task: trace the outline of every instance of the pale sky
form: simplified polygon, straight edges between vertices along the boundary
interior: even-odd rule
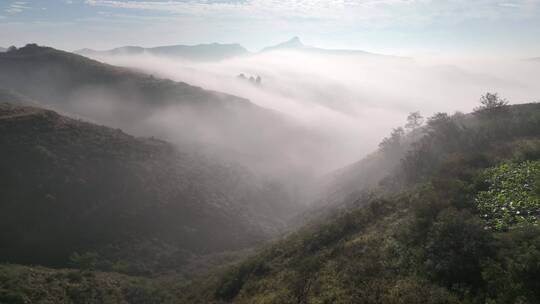
[[[239,43],[253,51],[299,35],[306,44],[328,48],[348,48],[399,55],[432,54],[449,54],[500,55],[524,57],[540,57],[540,0],[295,0],[85,0],[30,0],[22,1],[0,0],[0,46],[21,45],[32,42],[68,50],[84,48],[105,49],[127,45],[153,46],[179,44],[192,44],[218,42],[225,43]]]

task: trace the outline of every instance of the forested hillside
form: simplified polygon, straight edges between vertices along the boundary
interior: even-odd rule
[[[9,103],[0,103],[0,218],[0,262],[96,269],[148,276],[166,273],[183,273],[193,260],[205,255],[246,248],[261,243],[279,231],[292,210],[287,197],[274,186],[254,176],[242,167],[213,161],[200,156],[179,151],[169,143],[151,138],[136,138],[117,130],[69,118],[38,107]],[[25,102],[5,90],[1,96],[2,101]]]
[[[116,273],[110,273],[72,269],[53,269],[41,267],[32,267],[16,265],[0,265],[0,303],[4,304],[51,303],[83,303],[90,304],[119,303],[142,304],[166,304],[177,303],[177,296],[174,292],[174,287],[167,282],[159,281],[141,277],[132,277]]]
[[[292,235],[266,248],[237,266],[192,285],[184,299],[185,303],[464,303],[538,303],[540,299],[540,231],[538,227],[540,212],[540,104],[508,105],[496,95],[488,94],[482,98],[483,104],[472,115],[438,113],[429,118],[420,138],[403,150],[401,145],[406,137],[399,132],[386,139],[381,147],[380,157],[400,151],[402,159],[389,176],[382,179],[376,190],[349,195],[330,214],[312,222]]]

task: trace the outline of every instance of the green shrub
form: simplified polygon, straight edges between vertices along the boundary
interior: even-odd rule
[[[453,208],[448,208],[440,213],[429,230],[425,246],[424,268],[429,277],[436,282],[462,293],[465,286],[473,291],[482,287],[482,270],[481,265],[483,260],[491,255],[490,245],[491,241],[490,234],[484,230],[483,226],[480,220],[465,210],[459,211]]]
[[[540,215],[540,198],[535,188],[540,172],[540,161],[527,161],[519,163],[505,163],[496,167],[485,170],[483,174],[488,187],[487,191],[480,191],[475,198],[476,206],[489,227],[496,230],[505,230],[516,224],[528,222],[529,223],[537,223]]]

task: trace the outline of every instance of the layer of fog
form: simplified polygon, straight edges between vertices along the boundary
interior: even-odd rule
[[[316,173],[321,174],[355,161],[377,148],[378,143],[394,128],[404,124],[408,112],[420,111],[425,117],[437,112],[471,111],[477,104],[480,96],[486,92],[498,92],[513,103],[520,103],[538,100],[540,89],[536,82],[540,75],[539,64],[528,61],[512,60],[486,60],[471,59],[436,61],[411,60],[388,57],[318,54],[299,51],[273,51],[250,56],[235,58],[219,62],[198,63],[161,58],[150,55],[102,57],[96,59],[117,65],[138,68],[155,75],[247,98],[255,104],[284,113],[324,140],[320,141],[320,150],[308,152],[318,156],[298,155],[294,157],[315,161]],[[176,120],[173,113],[156,114],[153,123]],[[238,77],[241,73],[248,78],[260,76],[262,80],[260,85]]]

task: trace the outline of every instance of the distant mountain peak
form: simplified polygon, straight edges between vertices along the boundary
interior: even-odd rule
[[[278,44],[277,45],[265,48],[263,51],[266,51],[280,49],[295,49],[304,48],[306,47],[298,36],[296,36],[282,43]]]
[[[289,40],[279,44],[275,47],[288,48],[294,48],[303,47],[305,46],[302,42],[299,37],[295,36]]]
[[[301,40],[297,35],[289,40],[283,43],[284,44],[292,46],[304,46]]]

